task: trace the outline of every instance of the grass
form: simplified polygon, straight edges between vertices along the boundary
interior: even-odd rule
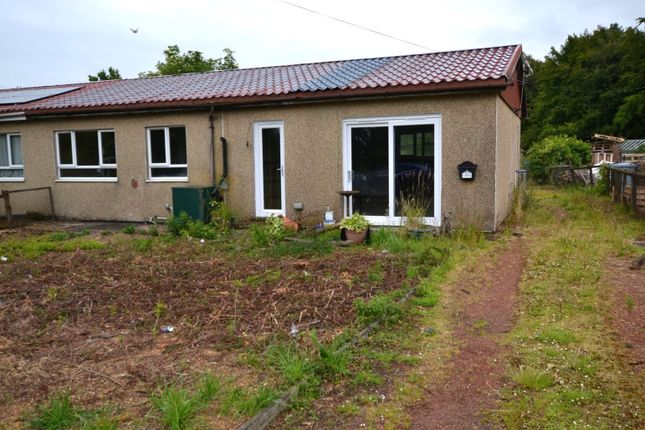
[[[36,406],[31,418],[28,422],[28,427],[32,429],[45,430],[60,430],[69,429],[92,430],[116,430],[119,424],[115,418],[109,415],[107,411],[92,411],[84,410],[73,405],[68,393],[59,393],[51,398],[47,404]]]
[[[78,233],[74,233],[61,231],[43,235],[24,238],[12,238],[0,242],[0,254],[10,259],[14,258],[35,259],[48,252],[69,252],[79,250],[85,250],[100,249],[104,247],[104,244],[92,239],[82,238],[88,233],[83,231]]]
[[[630,241],[645,231],[644,224],[607,200],[587,190],[577,188],[558,190],[543,188],[534,190],[532,206],[525,214],[526,222],[525,234],[529,244],[529,258],[520,287],[521,292],[520,317],[509,337],[513,350],[513,362],[517,366],[508,373],[514,383],[506,388],[501,406],[494,416],[508,429],[613,428],[638,428],[642,419],[643,398],[640,386],[616,357],[616,345],[607,324],[607,315],[611,304],[609,286],[602,281],[607,257],[630,258],[636,251]]]

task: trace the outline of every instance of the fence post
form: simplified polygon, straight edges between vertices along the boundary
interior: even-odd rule
[[[632,185],[631,192],[632,208],[635,214],[638,214],[637,197],[637,193],[638,177],[632,174],[628,176],[630,176]]]
[[[589,173],[590,183],[593,187],[594,183],[593,170],[593,166],[590,166],[589,169]]]
[[[12,210],[10,200],[10,193],[6,190],[2,190],[2,195],[4,202],[6,216],[8,225],[12,225]]]

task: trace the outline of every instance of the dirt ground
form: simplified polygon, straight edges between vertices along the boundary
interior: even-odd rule
[[[86,408],[111,406],[122,412],[121,417],[137,419],[149,411],[148,395],[161,383],[188,377],[196,372],[211,371],[216,375],[223,375],[243,386],[254,387],[270,377],[238,363],[241,352],[263,348],[273,337],[287,337],[293,323],[302,330],[316,329],[322,339],[332,337],[355,320],[354,301],[401,287],[406,268],[390,255],[368,250],[335,249],[332,254],[305,258],[288,257],[272,258],[247,256],[233,249],[222,254],[213,246],[183,239],[172,242],[154,238],[154,252],[135,248],[137,235],[92,233],[91,238],[106,242],[104,249],[45,254],[35,260],[14,259],[0,265],[0,319],[3,323],[0,339],[0,428],[19,427],[20,415],[55,392],[70,391],[74,402]],[[381,271],[383,282],[374,282],[369,274],[376,267]],[[159,327],[173,325],[174,333],[160,335]],[[221,429],[235,427],[235,422],[220,422]],[[20,234],[11,232],[3,234],[1,240]]]
[[[459,350],[450,361],[446,378],[443,384],[427,391],[427,398],[413,406],[409,411],[412,421],[410,429],[480,429],[493,428],[482,411],[491,408],[498,399],[498,390],[503,384],[503,378],[506,371],[506,349],[500,342],[504,334],[513,327],[518,286],[526,260],[526,255],[521,239],[514,239],[506,251],[482,261],[478,271],[467,273],[457,282],[447,286],[445,290],[454,304],[454,337],[459,341]]]

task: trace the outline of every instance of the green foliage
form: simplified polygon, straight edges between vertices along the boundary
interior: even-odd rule
[[[47,235],[24,238],[14,238],[6,240],[0,243],[0,255],[11,257],[20,257],[28,259],[34,259],[48,252],[69,252],[79,250],[85,250],[100,249],[104,247],[104,244],[95,240],[80,238],[78,233],[60,232],[56,232]]]
[[[36,407],[35,416],[29,423],[30,428],[41,430],[59,430],[71,428],[79,421],[79,412],[72,404],[68,394],[61,394],[52,398],[46,406],[40,405]]]
[[[174,216],[169,219],[167,224],[169,234],[176,236],[181,236],[192,237],[202,239],[216,239],[219,235],[219,231],[213,225],[205,224],[201,221],[191,219],[187,213],[182,211],[179,216]]]
[[[196,72],[206,72],[220,70],[231,70],[239,68],[237,62],[233,56],[234,52],[227,48],[223,50],[225,55],[221,58],[216,59],[210,58],[204,58],[203,53],[199,51],[194,51],[190,50],[183,54],[177,45],[170,45],[164,52],[164,61],[157,62],[155,71],[143,72],[138,75],[141,77],[151,77],[165,75],[172,75]]]
[[[165,428],[173,430],[182,430],[188,428],[194,419],[196,413],[201,409],[202,405],[197,399],[189,394],[187,390],[178,388],[173,386],[166,386],[159,394],[152,396],[151,401],[153,407],[161,416],[161,421]]]
[[[124,234],[132,234],[136,233],[136,228],[134,225],[130,224],[121,229]]]
[[[525,368],[515,373],[515,374],[513,379],[521,386],[535,390],[540,390],[549,387],[554,384],[554,378],[549,374],[544,372],[540,372],[532,368]]]
[[[547,182],[549,178],[551,168],[558,165],[571,163],[573,167],[578,167],[587,164],[591,161],[591,157],[590,146],[577,138],[561,135],[545,138],[531,147],[526,155],[526,160],[529,172],[532,178],[541,183]]]
[[[315,370],[314,366],[310,359],[298,351],[296,345],[271,345],[267,351],[267,356],[270,364],[280,372],[289,385],[293,385],[299,383],[318,383],[317,379],[314,374]]]
[[[324,378],[328,378],[337,375],[345,375],[349,374],[349,363],[351,359],[351,355],[348,350],[339,348],[336,344],[324,345],[319,341],[315,332],[311,332],[311,339],[318,352],[318,360],[316,364],[316,370],[319,375]]]
[[[354,303],[359,321],[364,324],[369,324],[377,321],[385,325],[391,325],[400,321],[403,316],[403,309],[401,305],[394,300],[392,296],[388,295],[377,295],[366,301],[362,300],[358,300]]]
[[[118,69],[111,67],[109,67],[107,71],[102,69],[95,75],[88,75],[88,79],[90,82],[107,80],[122,79],[122,77]]]
[[[265,219],[264,225],[254,224],[250,226],[251,237],[253,242],[258,246],[263,247],[276,245],[280,241],[286,236],[287,232],[281,217],[271,216]]]
[[[210,213],[210,224],[214,227],[219,231],[224,232],[228,232],[233,225],[234,219],[233,213],[229,206],[225,202],[213,200],[209,204],[211,210]]]
[[[543,61],[528,58],[535,75],[530,77],[526,88],[529,117],[523,126],[522,145],[526,149],[549,135],[567,134],[587,140],[594,132],[621,136],[628,138],[639,138],[645,135],[645,76],[643,72],[645,68],[645,30],[634,27],[622,28],[615,23],[607,27],[598,26],[593,32],[585,32],[579,35],[570,35],[560,49],[553,48]]]
[[[153,241],[151,239],[147,238],[145,239],[138,239],[133,242],[133,246],[136,251],[141,252],[147,252],[151,250],[153,245]]]
[[[361,232],[365,230],[369,227],[369,222],[364,216],[357,212],[356,212],[350,216],[343,219],[340,224],[340,227],[352,231],[357,232]]]

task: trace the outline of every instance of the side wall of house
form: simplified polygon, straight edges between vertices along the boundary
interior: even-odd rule
[[[496,230],[509,214],[512,204],[516,178],[516,171],[520,166],[521,151],[520,150],[520,141],[521,121],[501,98],[497,99],[497,113],[496,118],[498,134],[495,154],[496,160],[495,191],[495,217],[496,223],[495,228]]]
[[[166,216],[165,204],[171,204],[171,187],[187,185],[209,185],[210,179],[208,113],[196,113],[105,116],[77,119],[58,119],[8,123],[0,123],[0,133],[17,132],[21,134],[25,182],[0,182],[0,189],[12,190],[48,186],[52,187],[57,216],[88,220],[109,220],[142,221],[151,216]],[[63,130],[92,130],[112,128],[115,132],[118,182],[68,182],[57,180],[55,132]],[[188,182],[147,182],[146,126],[185,126],[188,146]],[[14,214],[21,214],[31,211],[49,214],[49,202],[46,190],[10,195]],[[0,213],[4,214],[4,206],[0,203]]]
[[[495,229],[495,215],[505,213],[504,199],[508,199],[509,192],[497,184],[511,185],[515,164],[503,157],[506,142],[519,127],[506,106],[492,93],[480,93],[304,104],[218,111],[215,116],[216,142],[216,177],[222,173],[222,154],[219,137],[223,135],[228,140],[229,189],[224,196],[239,218],[253,217],[255,213],[253,137],[253,122],[278,120],[284,122],[286,207],[288,216],[308,214],[321,218],[326,205],[333,207],[337,220],[341,214],[341,199],[343,159],[342,123],[344,119],[439,114],[442,122],[442,215],[451,214],[452,224],[474,223],[484,230]],[[18,183],[0,183],[0,189],[18,189],[52,185],[57,213],[68,218],[142,221],[148,217],[167,215],[164,206],[171,203],[171,186],[208,185],[210,181],[209,130],[208,111],[189,113],[165,114],[140,114],[0,123],[0,133],[18,132],[22,135],[25,181]],[[116,140],[118,181],[109,183],[57,181],[54,133],[58,130],[89,130],[114,128]],[[189,182],[147,182],[146,127],[182,125],[186,126]],[[48,212],[48,200],[44,192],[11,195],[15,214],[30,211]],[[456,166],[464,161],[472,161],[478,165],[476,180],[472,182],[460,181]],[[503,177],[495,175],[496,163],[506,163],[508,170]],[[305,205],[302,213],[294,212],[293,205],[297,200]]]

